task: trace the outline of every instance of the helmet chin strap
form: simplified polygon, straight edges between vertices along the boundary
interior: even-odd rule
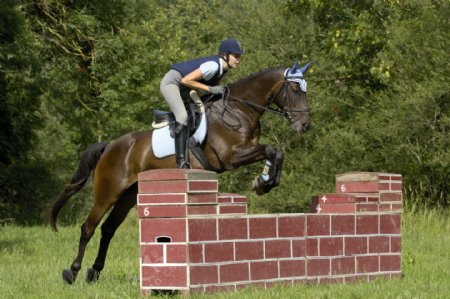
[[[231,67],[229,63],[229,60],[230,52],[227,52],[226,55],[225,63],[226,62],[229,70]]]

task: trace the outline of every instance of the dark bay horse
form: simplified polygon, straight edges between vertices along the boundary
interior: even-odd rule
[[[284,156],[282,152],[271,145],[259,144],[261,115],[268,111],[284,116],[289,122],[292,129],[299,133],[305,132],[308,128],[310,120],[306,94],[306,82],[303,78],[310,64],[299,69],[297,63],[291,68],[272,68],[261,71],[228,86],[229,94],[226,98],[209,103],[206,107],[208,133],[202,149],[209,163],[216,172],[223,172],[266,159],[271,162],[268,181],[260,180],[262,192],[268,192],[279,184]],[[112,143],[96,143],[87,148],[83,155],[78,169],[53,206],[51,217],[51,225],[56,231],[56,219],[59,212],[68,199],[82,188],[93,170],[94,174],[93,184],[95,203],[89,215],[81,227],[81,234],[77,255],[70,268],[63,271],[63,280],[70,284],[74,282],[81,267],[86,247],[100,221],[108,211],[113,208],[101,227],[101,238],[97,257],[92,267],[87,270],[87,281],[92,282],[98,280],[100,273],[103,269],[109,244],[116,230],[125,219],[130,209],[136,204],[137,194],[137,177],[139,172],[152,169],[174,168],[176,164],[174,155],[162,159],[156,158],[152,150],[152,130],[128,133]],[[189,158],[193,168],[205,168],[191,153]],[[270,106],[277,106],[276,110]]]

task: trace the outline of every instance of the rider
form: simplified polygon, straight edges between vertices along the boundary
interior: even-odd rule
[[[176,122],[174,139],[177,168],[190,168],[189,164],[186,160],[187,153],[188,127],[187,121],[188,115],[180,92],[184,89],[203,91],[215,95],[222,95],[225,91],[225,86],[218,85],[220,80],[230,68],[236,68],[240,61],[241,54],[244,53],[242,48],[240,42],[234,39],[226,39],[221,42],[218,55],[199,58],[179,63],[173,64],[170,71],[166,73],[160,84],[160,91],[175,116]]]

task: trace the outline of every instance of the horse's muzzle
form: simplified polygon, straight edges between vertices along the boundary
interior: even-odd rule
[[[298,133],[303,133],[307,131],[310,125],[310,120],[309,115],[305,115],[293,122],[291,122],[291,128],[297,132]]]

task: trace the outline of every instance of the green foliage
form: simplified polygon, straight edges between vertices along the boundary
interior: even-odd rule
[[[159,81],[172,63],[216,52],[220,41],[228,36],[241,40],[245,51],[240,67],[225,78],[226,84],[265,68],[313,60],[313,66],[307,75],[311,114],[311,129],[301,137],[290,131],[286,121],[272,115],[263,116],[261,142],[273,144],[286,153],[281,186],[261,198],[251,193],[251,180],[262,170],[263,162],[220,175],[221,190],[248,194],[254,212],[306,211],[312,195],[322,192],[332,192],[335,173],[350,171],[380,171],[402,173],[408,200],[422,206],[444,206],[450,204],[449,151],[450,105],[448,49],[450,26],[450,6],[448,1],[323,1],[319,0],[247,1],[186,0],[178,1],[117,0],[113,1],[29,0],[19,1],[7,0],[0,3],[0,123],[0,194],[1,218],[17,218],[25,203],[17,199],[16,194],[25,194],[18,186],[37,186],[43,190],[28,199],[42,204],[33,215],[40,216],[75,170],[80,154],[88,144],[102,140],[113,140],[127,132],[150,128],[152,108],[167,108],[159,93]],[[63,218],[72,219],[83,217],[90,204],[89,189],[71,202],[70,216],[63,211]],[[28,184],[19,181],[25,176],[15,171],[28,167],[32,171],[40,166],[47,175],[34,177]],[[32,223],[38,220],[20,219]]]

